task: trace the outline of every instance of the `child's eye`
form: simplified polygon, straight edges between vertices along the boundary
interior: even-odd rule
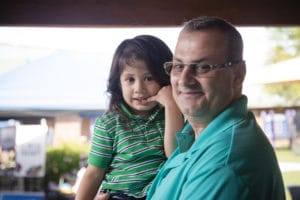
[[[135,79],[132,77],[128,77],[124,80],[127,82],[131,82],[129,83],[134,82]]]
[[[145,76],[144,80],[147,81],[152,81],[153,79],[153,77],[151,76]]]

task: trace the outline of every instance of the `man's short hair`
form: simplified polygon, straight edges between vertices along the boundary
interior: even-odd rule
[[[223,19],[219,17],[203,16],[201,17],[195,18],[185,22],[183,27],[182,32],[190,32],[197,31],[214,30],[212,29],[218,30],[224,33],[227,39],[228,43],[228,50],[227,61],[236,61],[243,60],[243,40],[241,35],[235,27],[224,19]]]

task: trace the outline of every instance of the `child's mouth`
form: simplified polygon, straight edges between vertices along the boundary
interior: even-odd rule
[[[140,104],[144,104],[142,105],[147,104],[147,99],[145,98],[135,98],[135,100]]]

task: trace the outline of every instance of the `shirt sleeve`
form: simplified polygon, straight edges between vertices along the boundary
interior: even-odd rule
[[[180,199],[209,199],[207,200],[214,199],[241,199],[241,200],[249,198],[249,192],[243,184],[242,180],[238,177],[230,167],[226,166],[227,167],[222,167],[208,171],[192,171],[186,182],[183,187]]]
[[[91,147],[89,154],[88,163],[97,167],[106,168],[109,166],[112,158],[113,150],[113,141],[114,136],[110,128],[113,125],[105,123],[106,120],[102,117],[97,119],[95,124],[94,129],[92,140]]]

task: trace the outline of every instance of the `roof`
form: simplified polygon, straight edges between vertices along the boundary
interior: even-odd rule
[[[299,0],[272,1],[268,0],[254,0],[248,1],[234,0],[226,1],[212,0],[208,1],[202,0],[180,0],[176,1],[164,0],[130,0],[126,1],[114,0],[97,0],[93,1],[75,0],[61,0],[57,1],[49,0],[6,0],[1,1],[0,12],[0,25],[41,26],[110,26],[118,27],[123,26],[176,26],[180,25],[187,20],[201,15],[220,16],[225,18],[236,25],[253,26],[280,25],[278,26],[300,25]]]
[[[274,64],[269,65],[255,68],[255,69],[248,68],[246,78],[244,84],[244,93],[247,94],[250,108],[260,108],[283,107],[287,107],[300,106],[300,104],[295,105],[293,102],[288,102],[283,98],[278,95],[267,94],[264,90],[263,86],[267,84],[288,84],[292,82],[300,82],[300,56],[295,58],[291,59]]]
[[[283,61],[278,63],[265,66],[249,70],[247,72],[245,83],[247,85],[267,84],[282,83],[287,83],[291,82],[300,81],[300,57],[296,57],[288,60]]]
[[[105,93],[107,81],[107,77],[111,59],[109,55],[90,53],[85,53],[59,50],[48,56],[28,64],[20,66],[9,72],[0,75],[0,110],[88,110],[102,110],[107,108],[107,97]]]

